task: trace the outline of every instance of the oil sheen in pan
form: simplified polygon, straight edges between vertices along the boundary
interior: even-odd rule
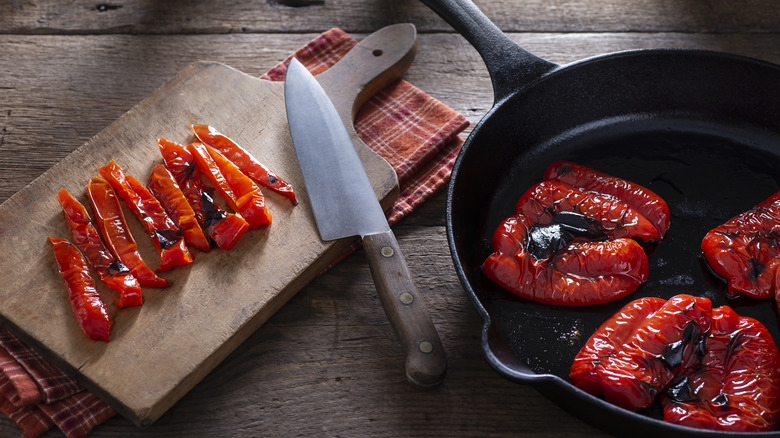
[[[778,317],[774,300],[758,300],[747,297],[729,299],[726,294],[726,284],[711,273],[701,255],[700,242],[706,233],[735,215],[750,208],[780,188],[780,138],[757,138],[756,132],[706,122],[674,119],[644,118],[639,123],[635,118],[623,125],[610,124],[608,128],[586,129],[560,137],[519,158],[515,165],[524,171],[509,172],[499,185],[505,191],[497,194],[488,210],[483,240],[488,242],[496,226],[513,211],[514,203],[529,187],[540,181],[545,168],[555,160],[566,159],[643,185],[663,197],[671,208],[671,227],[661,243],[643,244],[650,263],[650,277],[634,294],[614,302],[588,307],[553,306],[522,299],[502,289],[482,276],[478,276],[480,300],[491,315],[494,328],[519,360],[535,373],[556,375],[566,380],[573,358],[589,337],[602,322],[629,301],[646,296],[670,297],[682,293],[709,297],[715,307],[728,304],[740,314],[758,319],[766,326],[776,341],[780,339]],[[490,248],[486,246],[484,256],[489,254]]]

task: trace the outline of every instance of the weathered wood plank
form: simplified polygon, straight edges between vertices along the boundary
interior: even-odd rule
[[[0,35],[0,151],[0,203],[6,199],[102,129],[190,63],[205,59],[222,62],[257,77],[292,51],[309,41],[317,34],[280,35],[97,36],[28,36]],[[667,47],[701,48],[725,51],[755,57],[776,63],[780,62],[780,35],[768,34],[511,34],[513,39],[539,56],[563,64],[606,52],[638,48]],[[417,58],[406,76],[408,80],[469,118],[475,124],[492,105],[492,92],[485,68],[474,49],[456,34],[419,35]]]
[[[58,2],[40,2],[28,0],[0,1],[0,33],[55,34],[132,33],[136,34],[215,33],[252,33],[279,32],[296,33],[326,30],[324,26],[344,25],[349,32],[370,32],[384,26],[400,22],[413,22],[423,32],[451,31],[448,25],[420,2],[413,0],[389,1],[337,0],[273,0],[245,2],[239,0],[223,1],[216,8],[212,2],[192,2],[184,1],[150,2],[142,0],[99,1],[73,0]],[[693,1],[667,0],[529,0],[520,2],[512,0],[476,0],[477,5],[506,32],[623,32],[627,31],[736,32],[778,32],[777,24],[780,18],[780,6],[773,0],[748,0],[737,2],[725,0]]]

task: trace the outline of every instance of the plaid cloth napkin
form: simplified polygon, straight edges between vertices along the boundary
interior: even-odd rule
[[[399,178],[400,196],[388,213],[388,222],[393,224],[410,212],[443,186],[448,180],[452,167],[463,142],[459,135],[468,125],[466,118],[402,79],[398,80],[367,102],[356,116],[355,128],[362,140],[392,165]],[[3,328],[0,326],[0,410],[20,427],[23,436],[29,438],[37,437],[56,425],[69,438],[84,437],[97,425],[116,415],[115,411]],[[263,75],[262,79],[282,81],[289,61],[294,56],[314,74],[327,70],[356,45],[357,41],[341,30],[334,28],[324,33]]]

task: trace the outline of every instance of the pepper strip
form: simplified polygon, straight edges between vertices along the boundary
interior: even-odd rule
[[[129,269],[112,255],[104,245],[98,232],[91,222],[86,208],[73,197],[66,189],[62,188],[58,193],[56,197],[62,208],[67,222],[75,243],[97,273],[104,284],[119,291],[120,295],[115,301],[115,305],[120,308],[142,304],[141,286],[136,278],[130,273]]]
[[[177,143],[162,138],[157,140],[158,145],[167,169],[171,172],[194,211],[198,221],[217,245],[223,249],[230,250],[249,228],[249,224],[240,215],[226,212],[216,205],[202,181],[201,174],[193,156],[186,147]]]
[[[127,266],[142,286],[159,288],[168,286],[167,280],[156,275],[144,262],[137,248],[136,242],[129,231],[116,194],[110,184],[103,177],[93,177],[88,184],[88,195],[90,199],[98,226],[108,247],[117,259]]]
[[[168,215],[178,227],[182,229],[184,239],[187,244],[191,245],[200,250],[206,252],[210,251],[210,245],[195,216],[195,212],[187,201],[179,186],[176,182],[173,176],[161,163],[153,168],[149,178],[148,187],[151,192],[158,200]]]
[[[239,212],[249,224],[250,229],[254,229],[271,224],[271,217],[265,205],[263,196],[258,187],[252,180],[242,173],[238,167],[212,148],[201,143],[193,143],[187,147],[193,155],[200,169],[214,186],[233,211]]]
[[[199,124],[201,125],[191,125],[196,137],[203,143],[217,150],[226,158],[236,165],[243,173],[259,184],[289,198],[294,205],[297,205],[296,195],[292,186],[281,178],[267,167],[261,163],[245,149],[226,136],[220,133],[208,125]]]
[[[155,248],[161,257],[160,264],[156,272],[168,271],[174,267],[186,265],[193,262],[193,258],[187,249],[183,238],[182,231],[168,216],[159,202],[137,179],[127,174],[112,160],[109,164],[98,169],[100,173],[112,186],[149,233]]]
[[[98,340],[109,341],[110,323],[106,306],[101,300],[90,275],[88,266],[86,261],[75,245],[65,239],[50,237],[59,272],[65,285],[72,311],[81,330],[92,340]]]

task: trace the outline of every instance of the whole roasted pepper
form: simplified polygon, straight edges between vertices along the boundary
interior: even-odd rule
[[[249,228],[249,224],[240,215],[226,212],[215,203],[211,195],[202,181],[202,177],[194,157],[189,151],[187,147],[166,139],[157,139],[159,148],[165,163],[165,167],[170,171],[194,211],[200,225],[220,248],[228,250],[232,248]]]
[[[149,233],[155,248],[161,257],[160,264],[156,271],[160,272],[169,270],[176,266],[180,266],[192,263],[193,259],[184,242],[182,230],[171,220],[156,198],[137,179],[127,174],[112,160],[109,164],[98,169],[101,175],[108,181]]]
[[[167,280],[158,276],[146,265],[138,251],[136,243],[129,231],[117,196],[110,184],[103,177],[94,177],[89,181],[87,191],[95,216],[95,220],[107,246],[115,257],[123,263],[138,280],[142,286],[159,288],[168,286]]]
[[[728,431],[765,431],[776,430],[780,421],[780,352],[765,327],[752,318],[739,316],[727,305],[712,310],[708,298],[678,295],[669,299],[645,298],[629,303],[600,326],[576,356],[569,376],[576,386],[591,394],[602,394],[607,401],[630,410],[647,408],[655,399],[660,398],[665,421],[700,428]]]
[[[521,297],[550,304],[582,306],[607,302],[633,293],[649,276],[648,261],[643,249],[634,239],[653,241],[662,239],[669,225],[668,207],[660,197],[639,185],[569,162],[555,162],[546,170],[544,180],[527,190],[515,204],[515,214],[502,222],[493,234],[493,253],[483,262],[482,270],[489,279]]]
[[[289,198],[294,205],[298,205],[294,190],[292,186],[260,162],[245,149],[226,136],[220,133],[208,125],[198,124],[200,125],[192,125],[193,130],[197,138],[203,143],[213,148],[218,151],[226,158],[236,165],[243,173],[259,184]]]
[[[95,340],[109,341],[110,323],[108,313],[105,305],[100,298],[89,272],[88,264],[75,245],[65,239],[49,237],[58,265],[58,269],[66,288],[72,311],[80,328],[90,339]]]
[[[141,287],[137,279],[131,274],[129,269],[118,260],[108,250],[103,243],[98,232],[92,224],[86,208],[73,197],[68,191],[63,188],[57,193],[57,199],[61,206],[75,243],[80,250],[98,274],[102,282],[110,287],[119,291],[120,295],[115,301],[116,306],[120,308],[142,304],[142,296]]]
[[[776,279],[780,265],[780,192],[777,192],[754,207],[732,218],[723,224],[708,232],[701,242],[701,249],[711,269],[728,281],[728,292],[731,297],[743,294],[756,298],[778,298],[778,283]]]

